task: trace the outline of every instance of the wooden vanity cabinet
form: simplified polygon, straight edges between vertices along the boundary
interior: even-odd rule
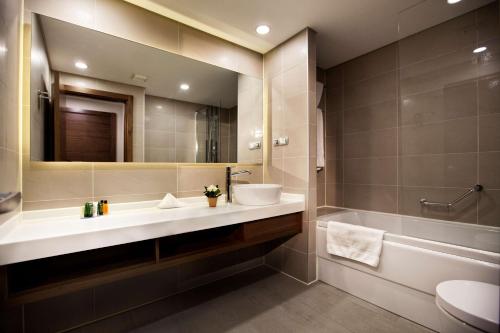
[[[269,243],[268,251],[285,241],[290,237],[302,231],[302,212],[285,215],[244,223],[197,231],[113,246],[6,265],[0,267],[0,292],[4,305],[27,303],[92,287],[166,268],[264,243]]]

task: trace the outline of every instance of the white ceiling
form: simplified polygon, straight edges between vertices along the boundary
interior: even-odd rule
[[[233,36],[232,41],[239,41],[242,45],[262,53],[266,52],[306,27],[310,27],[318,32],[317,60],[320,67],[327,68],[364,54],[402,38],[484,5],[495,0],[465,0],[453,5],[448,5],[446,0],[181,0],[148,0],[152,3],[163,6],[176,13],[210,27],[212,31],[220,31],[220,36]],[[265,23],[271,26],[270,35],[258,36],[255,32],[256,25]],[[142,1],[126,0],[139,5]]]
[[[146,87],[146,94],[209,105],[219,105],[220,100],[223,107],[234,107],[237,103],[237,73],[221,68],[112,36],[43,16],[39,16],[52,69],[59,71],[138,86]],[[88,69],[82,70],[75,68],[74,64],[76,60],[81,60],[88,64]],[[132,80],[133,74],[139,74],[148,77],[145,83]],[[190,87],[189,91],[181,91],[178,86],[182,83],[188,83]]]

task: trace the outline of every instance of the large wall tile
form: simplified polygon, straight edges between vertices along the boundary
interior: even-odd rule
[[[500,190],[488,190],[480,194],[478,212],[478,222],[479,224],[495,226],[500,228]]]
[[[351,84],[358,81],[391,71],[395,70],[397,66],[397,42],[383,47],[345,63],[344,68],[344,82],[347,84]]]
[[[299,94],[307,92],[307,64],[301,64],[287,70],[283,72],[283,90],[285,98],[292,97]]]
[[[324,114],[325,122],[325,135],[331,137],[341,137],[343,133],[343,119],[344,119],[342,110],[336,111],[334,112],[328,109],[328,107],[327,106],[327,110]]]
[[[283,64],[283,70],[286,71],[294,66],[306,63],[308,59],[308,49],[303,45],[307,45],[307,33],[305,30],[291,38],[284,43],[282,48]]]
[[[486,6],[482,7],[477,10],[477,18],[476,16],[477,24],[478,39],[481,43],[481,41],[488,40],[492,38],[498,37],[499,11],[498,5],[498,1],[494,1]]]
[[[400,70],[400,94],[404,96],[417,93],[442,89],[451,85],[454,85],[459,82],[465,82],[475,79],[478,74],[478,61],[471,57],[471,49],[462,49],[455,52],[411,65]],[[485,73],[489,68],[485,68]]]
[[[344,95],[344,108],[350,108],[364,106],[388,100],[396,99],[397,95],[396,85],[397,85],[396,77],[396,72],[395,71],[387,73],[359,82],[345,86]]]
[[[311,252],[315,252],[315,243],[316,245],[315,238],[315,229],[316,225],[315,221],[309,222],[305,220],[302,224],[302,232],[294,236],[284,243],[285,248],[295,249],[294,250],[306,253]]]
[[[391,129],[388,129],[364,132],[353,133],[344,135],[344,158],[376,157],[389,156],[395,156],[397,151],[396,146],[396,139],[397,131],[395,127]]]
[[[449,154],[424,155],[404,156],[400,157],[399,164],[399,184],[403,186],[451,187],[467,187],[475,184],[477,177],[477,153],[471,153]]]
[[[303,252],[284,247],[283,252],[283,256],[282,271],[286,273],[303,281],[308,282],[308,254]]]
[[[91,28],[95,28],[95,0],[77,0],[71,1],[49,0],[44,1],[32,0],[26,0],[24,4],[25,9],[61,20],[86,27]]]
[[[225,192],[225,171],[224,167],[205,167],[201,168],[194,166],[179,166],[178,173],[178,192],[195,191],[199,191],[199,195],[203,195],[204,186],[208,185],[213,184],[219,185],[221,191]]]
[[[348,133],[378,129],[390,128],[397,127],[397,103],[395,99],[383,102],[358,108],[344,109],[344,133]]]
[[[343,101],[344,97],[343,92],[343,88],[336,88],[331,86],[329,82],[328,82],[325,88],[324,93],[324,94],[326,98],[326,110],[324,111],[328,112],[328,114],[336,112],[341,112],[343,107]]]
[[[15,191],[20,188],[20,182],[21,178],[19,164],[19,153],[14,152],[0,147],[0,192],[11,192]]]
[[[489,115],[479,116],[479,151],[500,151],[500,114],[493,114]]]
[[[495,75],[478,81],[478,92],[479,114],[500,113],[500,75]]]
[[[283,162],[284,164],[283,168],[284,172],[284,186],[289,187],[301,189],[307,188],[308,184],[308,163],[309,159],[306,157],[299,157],[295,158],[285,158]]]
[[[344,183],[349,184],[361,184],[368,185],[366,184],[387,185],[397,185],[397,158],[395,157],[368,158],[350,159],[344,159]]]
[[[160,49],[172,52],[179,52],[178,38],[179,34],[179,23],[165,17],[128,3],[114,0],[95,0],[95,29],[106,33],[154,47]]]
[[[492,189],[500,189],[500,150],[495,152],[479,152],[479,183],[484,186],[487,190]]]
[[[350,208],[379,211],[391,213],[397,213],[397,190],[396,186],[368,185],[360,185],[344,184],[344,206]]]
[[[23,166],[23,195],[25,201],[39,201],[62,200],[85,198],[93,197],[92,178],[92,167],[90,163],[68,163],[62,162],[47,164],[24,161]]]
[[[343,183],[343,160],[338,159],[340,160],[326,160],[325,181],[325,183],[332,184],[339,184]]]
[[[118,170],[114,164],[96,164],[94,175],[94,197],[97,199],[111,199],[114,197],[147,194],[163,195],[170,192],[175,195],[177,187],[177,171],[176,167],[157,167],[145,168],[138,164],[136,168],[119,168]]]
[[[344,193],[343,189],[344,185],[342,184],[336,184],[326,183],[326,205],[329,206],[343,207],[344,205]]]
[[[184,25],[180,25],[180,51],[182,55],[235,71],[238,71],[238,60],[236,52],[237,46],[229,43],[217,37],[207,34],[203,32]]]
[[[343,64],[328,69],[327,71],[326,69],[326,77],[327,87],[331,88],[332,89],[343,89],[344,73],[344,68]]]
[[[400,66],[404,67],[416,62],[435,57],[438,55],[452,52],[474,43],[476,35],[475,26],[475,13],[468,13],[413,35],[403,39],[398,42],[399,46],[399,58]]]
[[[326,197],[325,182],[318,179],[317,186],[317,195],[316,193],[317,199],[317,206],[320,207],[326,205]],[[319,172],[322,173],[324,173],[324,171]]]
[[[463,118],[443,122],[412,126],[405,126],[400,128],[400,137],[399,139],[400,151],[402,155],[415,154],[459,153],[464,152],[474,152],[477,148],[477,121],[475,117]]]
[[[412,95],[402,97],[400,103],[400,125],[416,125],[458,118],[476,116],[477,97],[476,96],[476,82],[467,82],[448,86],[438,90]]]
[[[325,158],[329,160],[340,159],[342,159],[343,155],[343,138],[340,134],[339,136],[326,136],[325,139]]]

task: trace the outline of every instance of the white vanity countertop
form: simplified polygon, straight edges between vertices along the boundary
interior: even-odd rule
[[[280,203],[267,206],[244,206],[236,204],[225,204],[223,198],[219,198],[219,205],[215,208],[209,208],[204,197],[188,198],[181,199],[187,206],[182,208],[160,209],[156,207],[159,201],[152,201],[110,205],[110,215],[87,219],[80,219],[80,207],[65,208],[23,212],[0,226],[0,265],[4,265],[24,261],[122,244],[172,235],[242,223],[282,215],[305,211],[305,199],[303,195],[283,193]]]

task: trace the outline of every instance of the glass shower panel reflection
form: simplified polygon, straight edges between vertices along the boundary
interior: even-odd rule
[[[195,118],[196,134],[196,162],[205,163],[215,163],[220,162],[220,108],[213,106],[206,106],[196,112]]]
[[[205,106],[195,113],[196,154],[196,163],[235,163],[237,155],[237,106],[230,109],[214,106]]]

